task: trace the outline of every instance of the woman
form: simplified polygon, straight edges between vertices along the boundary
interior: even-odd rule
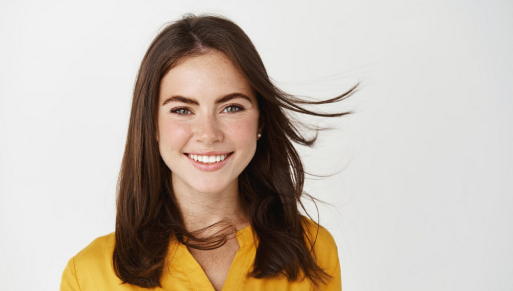
[[[304,171],[299,157],[291,142],[311,146],[315,139],[304,138],[297,127],[301,125],[286,114],[286,110],[317,116],[341,116],[348,113],[322,114],[302,108],[303,104],[322,104],[340,101],[353,93],[356,87],[333,99],[317,102],[302,101],[279,90],[271,83],[259,55],[247,35],[234,23],[222,17],[189,15],[165,28],[151,44],[142,62],[135,87],[127,141],[120,174],[115,233],[97,239],[68,262],[62,278],[61,290],[142,290],[146,288],[169,290],[341,290],[340,270],[335,242],[326,230],[300,214],[298,208],[303,191]]]

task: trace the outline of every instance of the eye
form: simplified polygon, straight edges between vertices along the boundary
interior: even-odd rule
[[[241,106],[237,105],[228,105],[230,106],[225,107],[222,112],[232,113],[240,111],[242,111],[245,109]]]
[[[172,110],[171,108],[171,113],[173,113],[179,115],[187,115],[191,113],[191,111],[189,109],[185,108],[173,108]]]

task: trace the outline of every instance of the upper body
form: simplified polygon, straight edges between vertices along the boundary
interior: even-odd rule
[[[144,290],[144,288],[123,283],[115,274],[112,263],[112,256],[115,240],[114,233],[98,238],[80,252],[69,261],[63,273],[61,285],[61,291],[83,291],[110,290],[114,291],[137,290]],[[258,279],[248,276],[252,269],[256,252],[255,238],[250,225],[236,232],[236,236],[239,248],[236,253],[223,286],[221,290],[315,290],[310,281],[305,280],[290,283],[285,277]],[[185,246],[173,239],[170,244],[166,269],[161,280],[162,287],[154,290],[214,290],[214,287],[201,267]],[[341,290],[341,277],[336,245],[331,234],[325,229],[320,226],[315,245],[315,255],[319,266],[332,277],[328,284],[319,286],[319,290]],[[310,231],[314,237],[317,233],[317,224],[310,221]]]
[[[119,177],[115,233],[99,238],[70,260],[63,274],[61,290],[135,290],[149,288],[168,290],[313,290],[341,290],[340,270],[336,246],[332,237],[327,231],[301,216],[300,209],[305,173],[302,163],[293,143],[312,146],[316,138],[304,136],[300,130],[305,125],[288,115],[289,111],[316,116],[337,117],[348,113],[324,113],[301,106],[333,103],[348,97],[356,87],[337,97],[322,101],[301,100],[278,89],[271,81],[256,49],[242,29],[229,20],[214,16],[193,16],[189,15],[163,29],[152,43],[142,61],[135,87],[126,145]]]

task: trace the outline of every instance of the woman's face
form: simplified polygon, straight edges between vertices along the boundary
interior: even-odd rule
[[[225,55],[213,50],[205,54],[188,58],[168,72],[162,79],[159,94],[158,127],[157,137],[160,153],[164,161],[171,171],[174,190],[178,193],[200,192],[205,193],[220,193],[224,191],[237,189],[237,178],[250,162],[256,151],[259,114],[257,100],[252,89],[246,80]]]

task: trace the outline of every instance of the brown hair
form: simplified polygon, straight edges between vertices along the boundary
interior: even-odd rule
[[[312,146],[316,138],[307,138],[301,132],[301,123],[287,115],[287,110],[303,114],[327,117],[342,116],[351,112],[326,114],[305,109],[303,105],[327,104],[342,100],[354,93],[357,86],[337,97],[321,101],[306,101],[287,94],[273,85],[269,78],[259,55],[249,38],[236,24],[222,17],[186,15],[180,20],[164,28],[154,40],[143,58],[135,86],[127,139],[119,178],[115,240],[113,263],[116,274],[123,282],[147,288],[160,286],[170,240],[174,238],[190,247],[209,249],[222,245],[226,240],[227,234],[209,239],[201,239],[186,230],[171,184],[171,172],[161,158],[155,135],[157,131],[157,109],[160,81],[168,71],[185,58],[216,50],[225,54],[242,73],[256,92],[263,130],[253,159],[239,177],[239,191],[252,227],[259,241],[253,270],[250,275],[256,278],[266,278],[284,275],[291,281],[303,279],[301,273],[314,284],[326,283],[330,276],[316,264],[315,256],[312,252],[315,239],[309,243],[305,239],[307,232],[305,228],[306,218],[299,213],[305,175],[301,160],[292,143]],[[194,238],[207,245],[188,243],[184,237]]]

